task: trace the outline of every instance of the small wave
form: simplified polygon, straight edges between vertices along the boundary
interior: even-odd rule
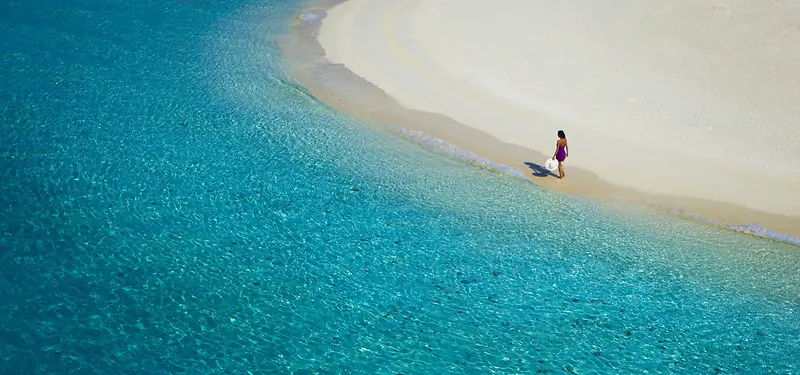
[[[728,224],[699,215],[688,211],[677,209],[670,209],[668,212],[677,216],[689,218],[696,221],[716,226],[740,233],[768,239],[793,245],[800,246],[800,239],[789,235],[779,233],[767,228],[762,227],[755,223],[736,225]]]
[[[318,33],[320,28],[322,24],[323,19],[327,16],[327,12],[324,10],[307,10],[300,13],[298,17],[302,24],[300,27],[311,28],[311,33],[314,38],[318,37]]]
[[[301,13],[299,17],[302,21],[307,22],[316,23],[321,21],[327,14],[324,10],[308,10]]]
[[[441,153],[454,158],[465,161],[471,165],[513,176],[518,178],[527,182],[532,182],[521,171],[515,168],[486,159],[467,149],[455,145],[430,135],[421,131],[412,130],[402,126],[387,122],[384,122],[386,126],[398,133],[404,138],[420,145],[431,151]]]

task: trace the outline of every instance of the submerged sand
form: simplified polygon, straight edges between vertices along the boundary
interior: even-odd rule
[[[800,109],[800,6],[797,2],[703,1],[655,4],[623,1],[600,5],[592,1],[549,2],[529,0],[500,0],[490,3],[475,0],[386,2],[350,0],[323,11],[310,10],[298,24],[294,38],[283,45],[298,80],[322,101],[358,116],[420,130],[498,162],[521,169],[535,182],[561,191],[634,202],[669,209],[684,210],[730,224],[756,223],[783,233],[800,236]],[[540,169],[546,157],[552,155],[558,128],[567,131],[571,150],[567,165],[568,177],[563,184]]]

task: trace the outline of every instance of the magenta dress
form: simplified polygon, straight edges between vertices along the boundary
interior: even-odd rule
[[[560,146],[562,147],[559,147],[556,155],[556,159],[560,162],[562,162],[565,160],[566,156],[565,146]]]

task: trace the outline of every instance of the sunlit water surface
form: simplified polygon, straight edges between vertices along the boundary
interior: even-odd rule
[[[661,216],[553,194],[508,174],[474,167],[330,110],[288,80],[276,43],[302,4],[289,1],[12,1],[0,3],[0,102],[0,374],[87,374],[250,373],[254,374],[569,373],[700,373],[787,374],[800,372],[800,254],[797,248]]]

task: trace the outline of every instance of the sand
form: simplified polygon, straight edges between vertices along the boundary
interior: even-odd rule
[[[800,44],[800,3],[787,1],[691,1],[657,4],[622,1],[601,5],[593,1],[568,1],[500,0],[488,3],[475,0],[383,1],[348,0],[322,12],[305,13],[312,18],[324,16],[321,26],[306,19],[298,24],[299,38],[284,46],[295,61],[296,78],[323,102],[364,118],[391,122],[424,132],[525,172],[534,182],[560,191],[636,202],[663,208],[692,212],[733,225],[754,222],[782,233],[800,236]],[[562,183],[540,169],[545,159],[553,154],[558,129],[566,130],[570,144],[570,157],[566,163],[567,179]]]

